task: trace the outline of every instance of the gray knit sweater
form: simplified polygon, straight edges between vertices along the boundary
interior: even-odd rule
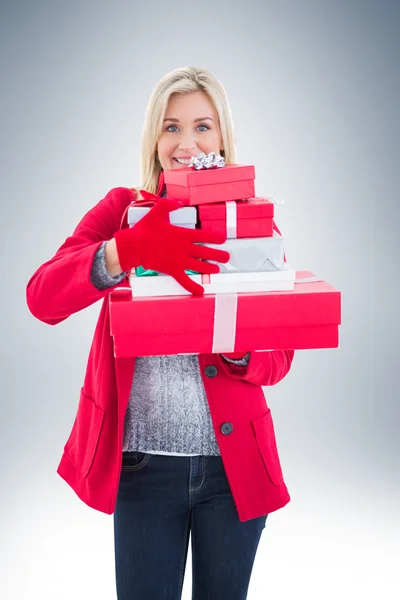
[[[135,370],[124,425],[123,451],[137,451],[155,454],[164,454],[181,456],[210,455],[220,455],[201,374],[197,355],[137,356],[135,363]],[[107,271],[105,263],[105,240],[94,257],[91,273],[91,281],[99,290],[114,286],[125,278],[125,272],[112,278]],[[248,355],[241,360],[225,359],[244,367],[248,364]]]

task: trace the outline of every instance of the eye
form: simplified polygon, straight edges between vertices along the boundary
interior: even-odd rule
[[[171,126],[167,126],[166,131],[168,131],[173,133],[177,131],[178,130],[178,126],[174,125],[169,125]],[[198,125],[197,129],[200,128],[204,128],[199,131],[207,131],[210,129],[207,125],[203,124],[199,124],[201,125]],[[171,128],[175,128],[176,129],[171,129]]]

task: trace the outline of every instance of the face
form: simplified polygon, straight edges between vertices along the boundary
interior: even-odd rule
[[[207,154],[214,151],[218,154],[223,150],[222,139],[219,123],[218,114],[205,92],[201,91],[182,94],[175,93],[170,97],[165,116],[161,135],[157,145],[158,156],[163,170],[168,170],[184,168],[190,163],[191,157],[203,152]]]

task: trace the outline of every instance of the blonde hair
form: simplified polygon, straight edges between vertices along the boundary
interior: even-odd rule
[[[150,97],[146,110],[144,123],[142,131],[140,164],[141,188],[153,193],[157,192],[158,181],[162,168],[156,152],[157,144],[162,132],[163,121],[170,97],[174,93],[182,94],[199,91],[205,92],[217,111],[224,150],[220,152],[227,163],[236,163],[236,149],[234,137],[234,129],[230,104],[224,88],[215,75],[206,69],[191,67],[182,67],[174,70],[166,74],[157,84]]]

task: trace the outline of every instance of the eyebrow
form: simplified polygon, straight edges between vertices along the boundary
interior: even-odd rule
[[[196,123],[202,121],[209,120],[213,121],[213,119],[209,117],[201,117],[203,118],[198,118],[193,121]],[[175,118],[165,118],[164,121],[170,121],[179,123],[179,119]]]

